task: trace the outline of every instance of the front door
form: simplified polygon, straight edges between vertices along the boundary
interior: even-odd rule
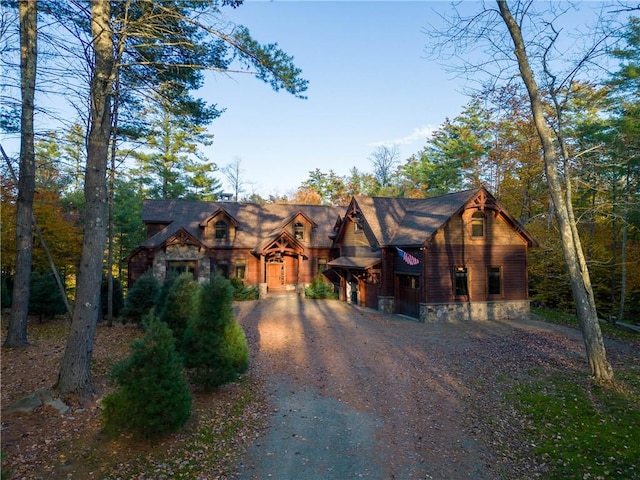
[[[419,318],[420,286],[419,277],[412,275],[398,275],[398,313],[407,315],[415,318]]]
[[[284,262],[280,263],[267,263],[267,286],[269,290],[279,290],[285,288],[285,263]]]

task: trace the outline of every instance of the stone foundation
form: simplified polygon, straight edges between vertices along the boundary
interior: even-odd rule
[[[391,314],[395,313],[395,300],[393,296],[378,296],[378,310],[383,313]]]
[[[419,321],[424,322],[446,322],[465,321],[510,320],[528,319],[530,315],[530,303],[527,299],[520,301],[469,302],[461,303],[420,304],[420,316]]]

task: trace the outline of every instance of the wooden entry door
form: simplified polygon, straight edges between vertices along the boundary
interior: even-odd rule
[[[269,290],[279,290],[285,288],[285,263],[284,262],[280,263],[267,263],[267,286]]]
[[[410,316],[415,318],[419,318],[420,286],[420,277],[411,275],[398,275],[398,313]]]

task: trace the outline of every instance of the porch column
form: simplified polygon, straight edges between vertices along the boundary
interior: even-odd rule
[[[261,283],[266,283],[266,275],[265,260],[265,256],[264,254],[260,254],[260,263],[259,270],[260,272],[258,276],[258,282]]]
[[[264,254],[260,254],[259,270],[258,279],[258,290],[260,299],[266,298],[268,289],[266,279],[266,273],[265,258]]]
[[[300,273],[301,267],[302,257],[300,254],[296,254],[297,265],[296,280],[296,284],[295,289],[297,294],[299,295],[303,295],[305,294],[305,290],[303,285],[300,280]]]

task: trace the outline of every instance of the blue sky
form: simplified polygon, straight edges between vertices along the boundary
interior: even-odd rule
[[[292,194],[315,168],[345,177],[353,166],[364,173],[373,171],[370,155],[382,144],[398,146],[401,161],[420,150],[426,143],[431,132],[458,115],[469,100],[469,91],[479,85],[455,77],[436,61],[427,59],[425,48],[429,41],[424,29],[431,24],[438,24],[438,12],[452,12],[450,1],[368,1],[246,0],[238,9],[224,8],[223,13],[230,21],[248,27],[254,38],[262,43],[274,43],[291,56],[309,83],[305,101],[285,92],[274,92],[270,86],[247,74],[208,74],[204,86],[194,94],[227,110],[208,127],[214,138],[213,145],[201,147],[205,157],[221,168],[239,158],[246,183],[244,196],[255,192],[263,196]],[[16,156],[20,146],[16,136],[2,135],[3,146],[9,154]],[[578,4],[586,11],[597,11],[603,2],[585,1]],[[569,24],[587,26],[585,19],[573,13],[569,18]],[[480,1],[464,1],[469,12],[480,10]]]
[[[213,146],[203,148],[204,153],[220,167],[240,158],[245,179],[253,184],[246,189],[264,195],[292,193],[317,168],[327,173],[331,170],[342,177],[354,166],[365,173],[373,170],[369,157],[379,144],[397,144],[403,160],[425,145],[429,132],[459,113],[469,98],[462,93],[465,86],[462,80],[453,78],[437,64],[425,58],[426,35],[422,29],[436,19],[433,10],[450,8],[447,2],[363,2],[249,1],[234,11],[225,10],[228,18],[249,28],[253,36],[262,43],[276,43],[291,56],[309,83],[306,101],[284,92],[275,92],[267,85],[248,75],[212,75],[198,94],[226,110],[209,128],[215,136]]]

